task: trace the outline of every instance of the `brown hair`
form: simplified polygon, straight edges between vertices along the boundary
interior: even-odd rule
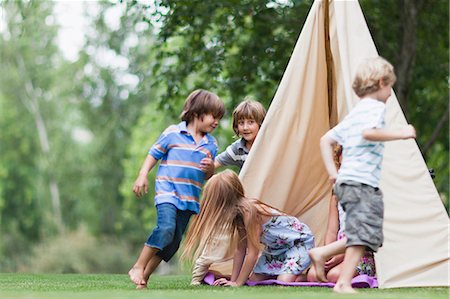
[[[388,61],[381,57],[367,59],[361,63],[356,72],[352,86],[353,89],[357,95],[361,98],[367,95],[377,91],[381,88],[380,81],[384,86],[391,85],[395,84],[396,78],[393,67]]]
[[[217,95],[204,89],[199,89],[192,92],[187,98],[184,104],[183,110],[180,116],[180,119],[188,123],[192,121],[195,117],[199,118],[206,114],[210,113],[216,118],[222,118],[224,114],[225,110],[224,104]]]
[[[234,110],[232,115],[233,121],[233,129],[237,136],[238,134],[238,121],[245,119],[252,119],[257,122],[260,127],[266,115],[266,110],[262,104],[256,101],[249,98],[245,98],[244,101],[239,104]]]
[[[220,235],[225,235],[231,237],[231,246],[237,244],[239,238],[247,237],[247,242],[258,248],[260,247],[258,229],[258,225],[261,225],[261,215],[272,215],[270,209],[276,209],[257,200],[253,200],[245,198],[243,186],[238,177],[232,170],[226,170],[215,175],[209,179],[203,191],[202,197],[203,199],[200,212],[194,219],[188,231],[184,244],[184,249],[182,254],[182,258],[192,258],[196,259],[202,252],[206,245]],[[244,225],[244,218],[246,223],[251,223],[246,228]],[[262,211],[257,208],[258,204],[262,206]]]

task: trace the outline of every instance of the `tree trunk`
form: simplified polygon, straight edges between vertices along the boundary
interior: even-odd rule
[[[403,25],[401,31],[401,42],[400,49],[398,53],[396,71],[397,77],[396,90],[396,94],[400,104],[408,119],[408,105],[409,85],[412,77],[412,73],[415,61],[416,51],[417,47],[416,40],[416,36],[418,20],[418,15],[424,3],[424,0],[403,0],[399,2],[402,22]]]
[[[423,147],[422,152],[423,156],[425,157],[427,153],[428,150],[430,149],[437,139],[440,133],[444,126],[448,121],[449,120],[450,108],[450,101],[447,106],[447,108],[441,116],[430,138]]]
[[[64,225],[62,219],[59,188],[55,179],[50,170],[49,164],[50,158],[50,146],[46,126],[39,107],[39,103],[36,95],[37,93],[30,79],[25,79],[25,90],[27,97],[22,99],[21,99],[25,106],[30,112],[33,115],[38,133],[41,149],[46,163],[46,171],[48,172],[49,180],[49,188],[53,213],[55,222],[60,232],[64,232]],[[27,74],[25,64],[22,57],[20,55],[17,59],[18,66],[21,70],[23,75]]]

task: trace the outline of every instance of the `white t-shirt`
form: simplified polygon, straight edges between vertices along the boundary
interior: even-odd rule
[[[384,146],[383,142],[370,141],[363,138],[362,133],[365,129],[378,128],[382,128],[386,125],[384,120],[386,108],[383,102],[370,98],[363,98],[341,122],[329,131],[326,135],[338,143],[342,145],[343,149],[341,165],[338,174],[337,181],[351,180],[369,185],[377,188],[379,184]]]

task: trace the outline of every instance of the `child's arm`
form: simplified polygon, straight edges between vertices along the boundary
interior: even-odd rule
[[[333,159],[333,145],[337,142],[331,138],[326,134],[320,139],[320,145],[322,156],[323,161],[325,165],[327,171],[329,175],[329,179],[333,184],[336,180],[337,176],[337,171],[336,166]]]
[[[389,141],[401,139],[407,139],[416,137],[416,133],[414,127],[411,125],[407,125],[406,127],[399,130],[387,129],[379,129],[375,128],[363,130],[362,134],[363,138],[370,141]]]
[[[251,244],[251,242],[248,242],[247,251],[241,270],[237,279],[235,280],[236,286],[241,286],[245,284],[249,277],[252,271],[256,264],[259,253],[259,249]]]
[[[218,160],[217,162],[217,158],[214,162],[214,168],[216,169],[222,167],[222,165]]]
[[[247,245],[247,239],[244,232],[239,231],[239,242],[233,257],[233,264],[231,276],[229,280],[225,278],[220,278],[215,281],[213,285],[232,286],[238,286],[236,282],[241,272],[242,267],[246,255]]]
[[[238,248],[235,253],[233,261],[233,266],[232,275],[229,281],[223,278],[215,281],[214,285],[233,286],[231,287],[241,286],[245,284],[249,277],[257,261],[259,254],[259,248],[253,245],[247,238],[243,238],[238,245]],[[249,220],[244,220],[246,228],[249,225],[255,225],[255,223],[249,224]],[[261,234],[261,228],[259,224],[257,224],[259,229],[255,232],[259,235]]]
[[[235,281],[235,285],[232,284],[232,286],[241,286],[245,284],[254,268],[258,258],[259,254],[259,248],[253,244],[247,237],[247,252],[245,257],[243,263],[240,273]],[[251,219],[248,217],[244,217],[244,224],[246,229],[246,233],[250,230],[247,228],[251,225],[257,225],[256,229],[255,234],[259,236],[262,232],[261,224],[254,220],[256,219]]]
[[[230,281],[235,282],[237,279],[241,271],[243,263],[245,258],[247,246],[247,238],[243,238],[239,243],[234,255],[233,260],[233,266]]]
[[[148,192],[148,181],[147,176],[151,169],[156,165],[157,161],[152,155],[147,155],[147,156],[139,172],[138,178],[136,180],[133,187],[133,191],[137,197],[141,197],[143,194]]]

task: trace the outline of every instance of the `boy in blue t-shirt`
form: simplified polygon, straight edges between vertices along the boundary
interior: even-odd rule
[[[133,187],[133,192],[139,197],[148,192],[148,182],[147,175],[160,159],[161,161],[155,181],[155,204],[157,211],[157,225],[146,242],[135,264],[128,272],[131,280],[136,284],[137,288],[145,288],[149,277],[162,260],[169,261],[178,249],[191,215],[199,213],[199,198],[204,183],[214,172],[213,160],[217,153],[217,142],[210,134],[217,126],[224,113],[224,105],[217,95],[208,91],[199,89],[191,93],[186,100],[180,117],[182,122],[177,125],[172,125],[167,128],[151,148],[141,168]]]
[[[357,71],[352,87],[355,92],[361,100],[344,119],[321,138],[321,147],[322,155],[329,177],[330,182],[334,184],[334,192],[346,213],[345,223],[347,240],[343,239],[309,251],[318,280],[326,281],[324,274],[324,265],[327,260],[336,254],[345,253],[343,269],[333,290],[338,293],[356,293],[351,284],[355,268],[366,249],[376,252],[383,242],[383,234],[382,230],[384,210],[382,195],[379,185],[384,146],[383,141],[416,138],[415,130],[411,125],[399,130],[385,129],[385,104],[391,94],[392,87],[396,80],[392,65],[381,57],[368,59],[361,64]],[[337,143],[342,145],[343,149],[341,165],[338,172],[333,159],[332,148]]]

